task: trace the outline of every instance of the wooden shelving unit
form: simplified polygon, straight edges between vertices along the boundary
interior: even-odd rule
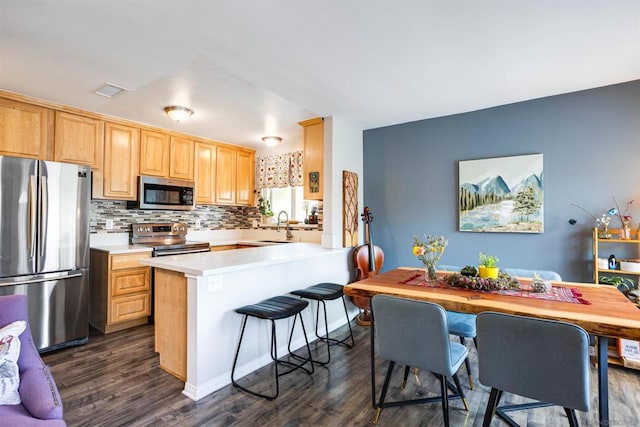
[[[605,273],[621,275],[627,275],[638,276],[640,279],[640,272],[634,272],[622,270],[617,270],[603,269],[599,268],[598,263],[599,246],[602,244],[636,244],[636,257],[640,251],[640,240],[637,239],[636,231],[634,229],[632,235],[633,239],[628,239],[610,238],[604,239],[598,237],[599,229],[594,227],[593,231],[592,248],[593,256],[593,282],[597,284],[599,283],[599,277],[600,273]],[[610,229],[611,236],[619,236],[620,230],[618,229]]]
[[[636,284],[640,279],[640,272],[636,272],[621,270],[615,270],[599,268],[598,262],[600,246],[604,244],[613,244],[636,245],[635,250],[636,258],[640,252],[640,240],[636,230],[632,230],[631,239],[620,239],[620,229],[610,229],[609,231],[614,238],[599,238],[599,228],[594,228],[592,239],[593,265],[593,282],[599,285],[599,279],[601,274],[621,275],[635,276]],[[614,365],[621,366],[625,366],[623,359],[619,355],[617,347],[617,340],[610,339],[608,350],[608,363]],[[633,369],[640,369],[638,366],[626,366]]]

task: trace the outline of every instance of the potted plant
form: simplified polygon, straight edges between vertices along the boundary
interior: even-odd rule
[[[262,222],[265,223],[269,220],[268,219],[274,215],[274,212],[271,210],[270,201],[261,197],[259,199],[258,209],[261,216]]]
[[[479,268],[478,266],[479,274],[480,278],[490,278],[495,279],[498,277],[499,269],[497,266],[498,258],[494,256],[485,254],[481,252],[479,254]]]
[[[599,283],[615,286],[625,295],[631,290],[635,289],[635,282],[631,279],[625,277],[614,275],[616,276],[603,276],[605,275],[599,277]]]
[[[309,224],[317,224],[318,222],[318,214],[317,216],[318,209],[317,205],[313,205],[311,209],[311,213],[309,217]]]
[[[478,275],[478,271],[474,266],[468,265],[461,269],[460,274],[464,276],[471,277],[475,277]]]

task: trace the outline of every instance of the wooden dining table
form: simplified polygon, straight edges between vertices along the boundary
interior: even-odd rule
[[[615,288],[611,286],[571,282],[550,281],[552,285],[573,288],[579,291],[587,304],[545,300],[448,287],[433,287],[402,284],[425,270],[405,267],[395,269],[344,286],[344,295],[369,298],[381,294],[436,303],[448,310],[475,314],[486,311],[491,311],[524,316],[568,322],[580,326],[590,334],[597,337],[596,343],[598,362],[598,383],[599,417],[600,425],[609,426],[608,401],[608,348],[609,338],[623,338],[640,341],[640,309]],[[371,348],[372,404],[376,410],[375,390],[374,349],[374,330],[372,326],[371,337]],[[437,271],[438,278],[454,273],[442,271]],[[521,283],[528,283],[532,279],[518,278]]]

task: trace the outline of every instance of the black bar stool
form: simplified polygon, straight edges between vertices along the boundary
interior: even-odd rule
[[[327,352],[328,356],[326,361],[320,361],[316,360],[313,362],[323,365],[329,364],[331,355],[330,350],[330,345],[344,345],[351,349],[355,344],[346,305],[343,296],[343,286],[335,283],[320,283],[304,289],[297,290],[290,293],[300,297],[317,301],[317,308],[315,334],[317,338],[323,341],[327,344]],[[326,301],[338,299],[339,297],[342,301],[349,329],[349,337],[345,337],[343,340],[334,339],[329,337],[327,314],[326,305]],[[320,303],[322,303],[324,315],[325,331],[325,336],[321,337],[318,332],[318,328],[320,308]],[[351,344],[346,343],[348,338],[351,340]]]
[[[310,374],[314,372],[314,367],[309,344],[301,313],[307,306],[309,302],[287,296],[277,296],[265,300],[258,303],[241,307],[234,310],[238,313],[244,315],[242,329],[234,359],[231,376],[232,384],[244,391],[259,397],[271,400],[275,399],[279,393],[279,377],[285,375],[298,369],[301,369]],[[235,369],[247,321],[249,316],[271,321],[271,357],[274,362],[275,370],[275,386],[276,390],[273,396],[262,394],[251,390],[238,384],[234,377]],[[275,320],[288,318],[294,316],[294,319],[288,343],[288,348],[290,355],[300,359],[300,363],[293,363],[287,360],[282,359],[278,359]],[[305,340],[308,354],[307,358],[294,354],[291,349],[291,342],[295,328],[296,320],[299,316]],[[290,368],[284,372],[279,372],[277,367],[281,364],[290,366]],[[303,366],[308,362],[312,365],[310,370]]]

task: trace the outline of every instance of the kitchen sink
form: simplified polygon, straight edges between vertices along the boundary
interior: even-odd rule
[[[268,243],[293,243],[293,241],[279,240],[257,240],[257,242]]]

